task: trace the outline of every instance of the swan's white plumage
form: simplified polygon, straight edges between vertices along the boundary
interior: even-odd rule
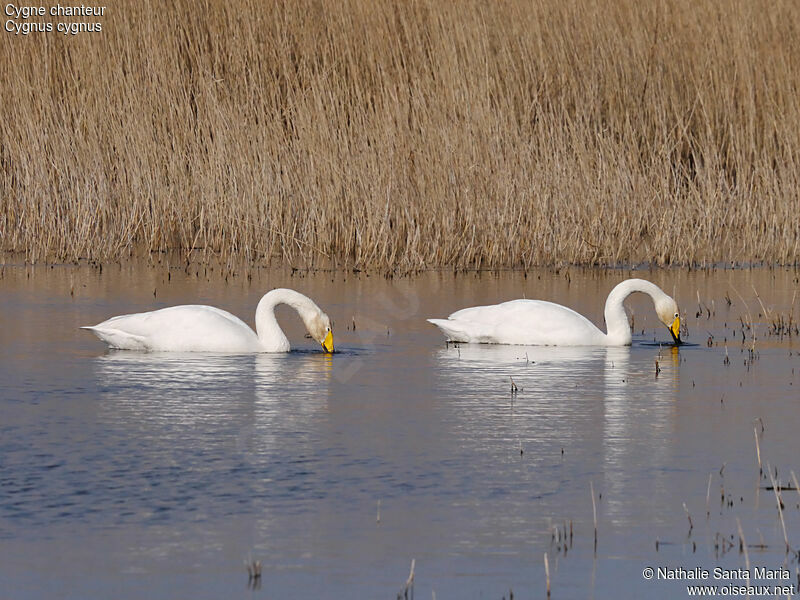
[[[660,318],[677,339],[679,329],[678,308],[674,300],[652,283],[639,279],[631,279],[618,284],[610,293],[605,306],[605,318],[609,333],[604,333],[585,317],[569,308],[548,301],[520,299],[489,306],[482,306],[463,309],[453,313],[446,319],[427,319],[446,334],[449,341],[472,343],[491,343],[500,344],[585,346],[600,345],[613,346],[630,345],[631,335],[623,303],[624,299],[633,292],[642,292],[650,295]]]
[[[450,340],[471,343],[498,343],[520,345],[602,345],[605,335],[587,319],[571,309],[546,301],[520,299],[506,302],[496,305],[467,308],[454,313],[447,319],[428,319],[447,334]]]
[[[333,351],[333,344],[329,318],[312,300],[297,292],[286,289],[276,289],[264,295],[256,309],[256,332],[234,314],[214,307],[201,305],[187,305],[170,307],[153,311],[113,317],[95,326],[85,327],[113,348],[133,350],[190,352],[194,351],[247,353],[254,352],[285,352],[290,350],[289,342],[275,319],[274,309],[277,304],[288,304],[298,312],[310,334],[321,343],[326,351]]]

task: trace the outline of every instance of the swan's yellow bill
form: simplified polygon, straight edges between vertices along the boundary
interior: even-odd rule
[[[328,332],[323,342],[322,341],[323,350],[328,353],[334,353],[334,347],[332,331],[328,331]]]
[[[681,343],[680,336],[680,318],[676,316],[672,324],[669,328],[670,333],[671,333],[673,338],[676,345]]]

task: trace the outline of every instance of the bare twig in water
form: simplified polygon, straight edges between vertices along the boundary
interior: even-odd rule
[[[795,490],[797,490],[798,494],[799,496],[800,494],[800,486],[798,485],[798,481],[796,476],[793,470],[790,470],[790,472],[794,486]]]
[[[683,506],[684,510],[686,514],[689,524],[689,534],[690,536],[693,529],[693,524],[692,519],[685,502],[684,501]]]
[[[415,570],[415,559],[412,559],[411,563],[410,572],[407,580],[405,584],[403,593],[402,597],[406,600],[413,597],[413,589]],[[409,591],[411,592],[409,596]],[[397,596],[400,597],[400,595]]]
[[[261,585],[261,580],[262,564],[260,560],[255,560],[251,558],[244,560],[248,575],[248,587],[251,589],[259,589]]]
[[[544,561],[546,580],[546,590],[547,598],[550,599],[550,577],[548,559],[547,552],[544,555]]]
[[[596,508],[595,495],[593,487],[593,482],[590,481],[590,490],[592,498],[593,513],[594,529],[594,549],[596,553],[598,535],[597,528],[597,515]]]
[[[754,427],[754,433],[756,446],[758,463],[759,469],[759,474],[763,473],[761,457],[760,452],[760,448],[757,428]]]
[[[783,513],[783,504],[781,500],[776,481],[770,469],[769,464],[767,464],[767,468],[773,487],[776,498],[777,507],[782,527],[787,553],[789,552],[791,548],[788,539]]]
[[[748,572],[750,569],[750,565],[749,556],[747,548],[747,544],[745,538],[741,524],[740,520],[737,516],[736,520],[738,529],[740,545],[740,552],[743,552],[745,556],[746,565]]]

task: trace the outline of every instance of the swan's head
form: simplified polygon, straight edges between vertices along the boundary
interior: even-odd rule
[[[306,327],[311,336],[321,344],[325,352],[330,353],[334,353],[334,347],[332,329],[330,318],[324,312],[320,311],[305,319]]]
[[[677,304],[673,298],[665,296],[661,301],[657,302],[655,307],[658,316],[662,323],[667,327],[671,334],[676,345],[681,343],[680,336],[680,324],[679,309]]]

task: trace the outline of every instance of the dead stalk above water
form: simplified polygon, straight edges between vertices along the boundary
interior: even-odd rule
[[[767,471],[769,474],[773,489],[776,498],[776,502],[781,524],[785,543],[785,547],[787,554],[791,549],[788,539],[783,512],[783,503],[780,496],[779,487],[768,463],[767,466]]]
[[[592,495],[592,516],[594,520],[594,551],[597,552],[597,505],[594,499],[594,482],[590,481],[589,484],[589,490]]]
[[[683,506],[683,507],[687,517],[689,525],[689,535],[690,537],[693,529],[693,522],[687,506],[685,502],[684,501]]]
[[[548,600],[550,597],[550,575],[549,568],[548,557],[547,553],[544,553],[544,563],[546,579],[546,593]]]
[[[790,471],[795,490],[797,491],[798,495],[800,495],[800,485],[798,485],[798,480],[793,470]]]
[[[249,558],[244,561],[248,574],[248,588],[253,589],[260,589],[261,585],[262,564],[260,560],[256,560]]]
[[[758,0],[730,7],[708,0],[691,4],[695,18],[688,27],[681,10],[658,12],[652,3],[613,2],[588,8],[579,2],[413,3],[348,0],[325,7],[325,20],[311,1],[250,3],[243,0],[206,2],[202,13],[181,2],[164,5],[161,18],[142,28],[147,8],[132,0],[119,0],[101,36],[0,45],[0,105],[13,108],[13,117],[0,122],[0,251],[19,251],[32,261],[118,258],[174,250],[199,263],[218,257],[306,266],[328,265],[406,272],[445,265],[456,270],[565,263],[602,264],[647,261],[658,265],[753,259],[782,262],[797,260],[796,192],[800,170],[800,108],[792,99],[800,81],[794,60],[799,5]],[[92,62],[93,77],[75,77],[75,65]]]
[[[739,536],[739,544],[740,552],[743,552],[745,557],[746,567],[749,572],[750,568],[750,563],[748,550],[746,541],[739,517],[736,518],[736,519]]]
[[[411,596],[413,599],[413,590],[415,574],[415,559],[412,559],[410,568],[410,572],[404,587],[404,599],[408,600],[409,596],[409,591],[411,591]]]
[[[754,432],[755,442],[757,454],[757,459],[759,468],[759,472],[760,476],[763,473],[759,442],[758,431],[756,427],[754,427]]]

